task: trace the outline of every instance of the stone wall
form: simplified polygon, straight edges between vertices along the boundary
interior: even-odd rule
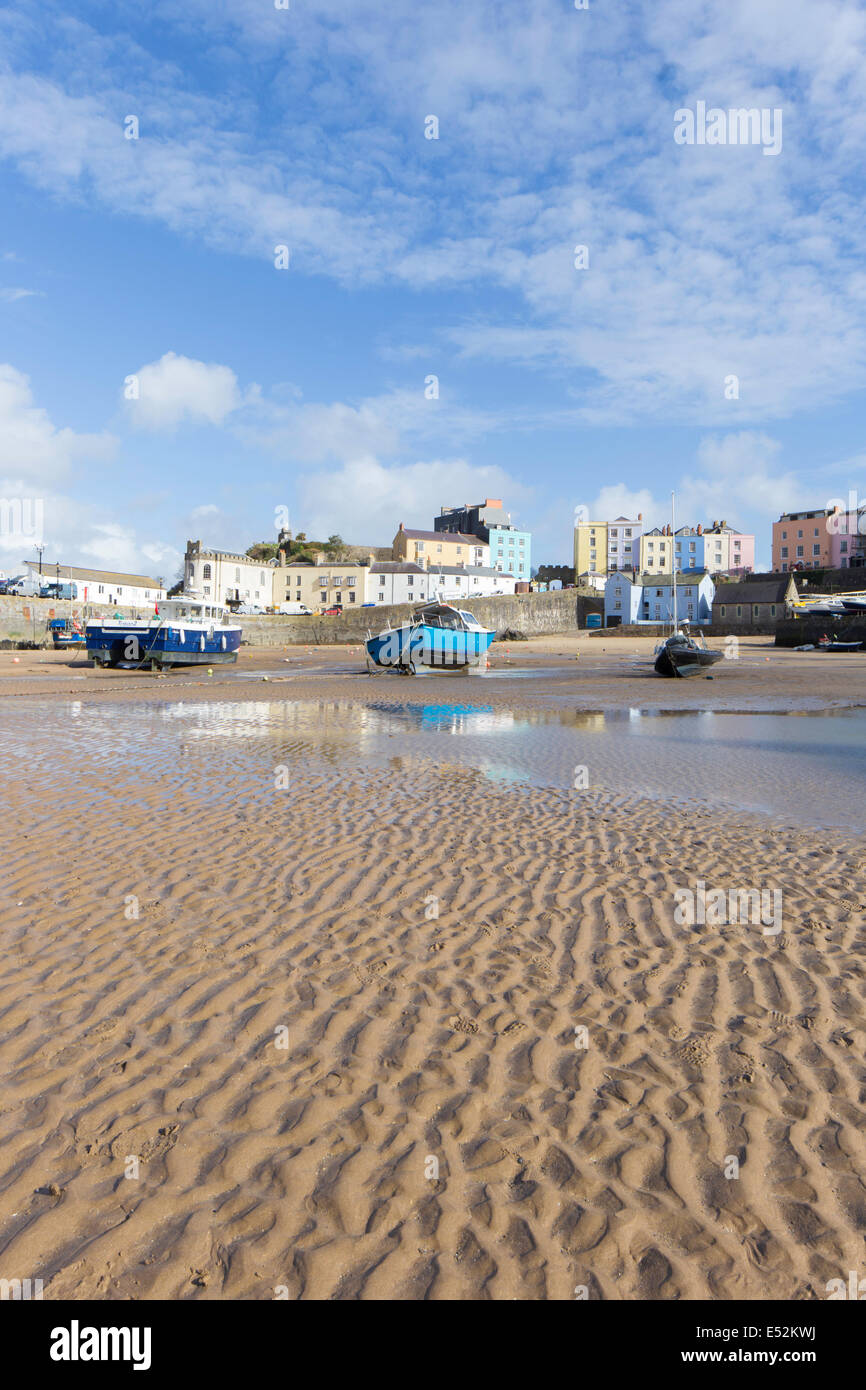
[[[312,617],[273,615],[239,615],[244,645],[262,646],[348,644],[361,644],[369,631],[377,634],[390,620],[392,627],[411,617],[414,604],[348,610],[339,617]],[[559,591],[467,600],[469,609],[482,624],[500,633],[507,629],[523,632],[527,637],[585,628],[587,613],[603,611],[603,599],[568,591]],[[0,596],[0,644],[11,645],[27,642],[51,646],[47,625],[52,617],[66,617],[71,609],[67,601]],[[125,617],[150,617],[154,607],[139,608],[72,604],[73,612],[78,616],[121,614]]]
[[[805,616],[800,618],[782,620],[778,623],[775,633],[776,645],[790,648],[809,643],[816,643],[821,636],[825,634],[832,640],[837,639],[841,641],[866,641],[866,615],[856,615],[849,618],[816,617],[810,618]]]
[[[46,599],[0,595],[0,646],[16,646],[21,643],[34,643],[40,646],[52,646],[51,640],[47,625],[52,617],[65,618],[70,614],[70,603],[66,600]],[[153,614],[154,606],[134,607],[129,606],[85,604],[73,602],[71,609],[72,613],[83,620],[92,615],[112,616],[116,611],[126,617],[148,617]]]
[[[395,627],[412,616],[414,604],[347,609],[338,617],[266,616],[242,616],[243,643],[256,646],[362,644],[369,632],[376,634],[389,622]],[[467,600],[467,606],[480,623],[500,633],[506,630],[520,631],[528,637],[575,630],[586,626],[586,616],[592,612],[603,612],[602,597],[589,597],[565,590],[545,593],[519,594]]]

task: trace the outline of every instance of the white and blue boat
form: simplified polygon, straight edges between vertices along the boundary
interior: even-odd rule
[[[412,618],[397,628],[388,627],[376,637],[367,635],[366,647],[368,670],[396,669],[416,675],[423,670],[456,670],[465,671],[485,665],[487,651],[496,633],[480,625],[472,614],[442,602],[434,601],[420,606],[414,610]]]
[[[139,620],[118,618],[91,618],[85,626],[85,639],[88,655],[96,665],[141,668],[145,666],[211,665],[236,662],[242,631],[225,608],[191,596],[181,595],[175,598],[160,601],[152,618]]]

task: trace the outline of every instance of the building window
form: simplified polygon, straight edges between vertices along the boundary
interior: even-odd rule
[[[354,604],[356,600],[356,596],[354,592],[349,592],[349,602]]]
[[[207,580],[211,579],[211,566],[209,563],[205,563],[203,567],[203,579]]]
[[[720,605],[720,614],[723,619],[726,615],[726,605]]]
[[[742,616],[742,608],[741,606],[737,606],[736,613],[737,618],[741,618]]]
[[[820,556],[820,544],[813,544],[813,556]]]
[[[346,581],[347,587],[351,587],[356,585],[356,576],[347,576]]]
[[[203,591],[205,596],[209,596],[211,592],[211,588],[210,585],[203,585]]]
[[[385,574],[379,576],[379,580],[380,586],[384,586],[386,581]]]
[[[803,546],[796,546],[796,554],[798,558],[803,557],[804,551]]]
[[[772,617],[776,617],[777,607],[774,603],[770,607],[770,612]]]
[[[788,547],[781,547],[781,555],[784,559],[788,557]]]

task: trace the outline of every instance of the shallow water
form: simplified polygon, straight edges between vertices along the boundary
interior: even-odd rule
[[[277,764],[331,781],[342,772],[395,767],[403,786],[411,787],[413,768],[472,769],[498,787],[525,785],[591,795],[597,791],[665,799],[682,806],[696,805],[758,812],[789,824],[866,829],[866,711],[860,709],[795,715],[755,713],[542,710],[529,715],[478,704],[396,704],[384,698],[364,704],[341,700],[169,701],[163,703],[40,701],[0,709],[0,775],[43,784],[62,763],[76,765],[98,793],[137,767],[145,780],[159,779],[167,787],[201,778],[211,796],[219,796],[220,780],[260,775],[268,782]]]

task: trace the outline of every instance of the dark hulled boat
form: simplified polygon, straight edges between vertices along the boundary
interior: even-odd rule
[[[711,650],[697,643],[690,635],[678,631],[657,648],[654,669],[657,674],[669,677],[683,677],[695,674],[721,660],[724,653]]]

